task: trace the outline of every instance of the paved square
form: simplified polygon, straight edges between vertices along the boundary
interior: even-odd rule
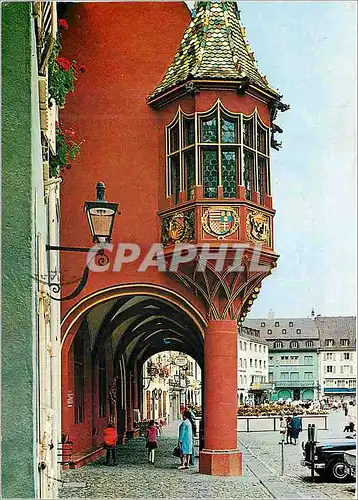
[[[317,475],[313,484],[310,480],[310,471],[299,464],[302,454],[301,445],[285,446],[284,452],[285,464],[285,475],[280,477],[281,465],[280,457],[279,432],[239,433],[239,446],[244,456],[243,476],[238,478],[206,476],[198,473],[198,463],[189,470],[178,470],[178,460],[171,454],[177,440],[176,434],[179,422],[175,422],[164,430],[164,436],[160,437],[155,466],[148,465],[144,437],[133,441],[129,441],[127,445],[118,447],[118,466],[106,466],[104,458],[80,469],[63,472],[62,477],[65,483],[60,492],[61,498],[227,498],[264,499],[268,498],[285,499],[354,499],[354,483],[339,484],[323,482]],[[319,431],[318,439],[342,437],[344,418],[343,411],[330,414],[328,421],[330,430]],[[300,441],[307,437],[304,431]]]

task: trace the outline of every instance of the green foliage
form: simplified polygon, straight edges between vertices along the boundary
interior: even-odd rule
[[[61,107],[65,105],[66,97],[68,93],[74,91],[74,83],[80,73],[84,73],[86,70],[85,66],[78,64],[75,60],[71,61],[60,55],[62,48],[60,41],[61,34],[59,31],[49,60],[48,71],[49,93],[51,98],[53,98],[57,105]]]
[[[75,159],[80,152],[80,145],[76,143],[74,139],[75,131],[71,128],[62,129],[59,124],[57,124],[56,133],[56,155],[51,155],[50,162],[50,177],[55,177],[67,169],[71,168],[71,161]]]

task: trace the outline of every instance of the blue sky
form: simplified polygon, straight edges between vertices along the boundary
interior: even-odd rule
[[[277,268],[263,283],[262,291],[255,302],[249,317],[265,317],[272,308],[276,317],[307,317],[313,306],[317,315],[356,315],[356,45],[356,1],[291,1],[239,1],[242,25],[246,27],[246,35],[263,74],[267,75],[269,82],[283,94],[283,102],[291,105],[290,111],[280,113],[276,122],[285,132],[276,138],[284,144],[279,152],[272,150],[272,184],[275,210],[275,249],[280,255]]]
[[[241,17],[248,39],[261,71],[266,74],[271,84],[283,94],[283,102],[290,104],[291,110],[280,114],[276,121],[285,131],[278,139],[283,141],[283,148],[278,152],[272,151],[272,170],[274,205],[277,211],[275,219],[275,247],[280,256],[277,269],[264,281],[261,293],[250,313],[250,317],[267,316],[269,310],[273,309],[276,317],[308,316],[313,306],[316,313],[324,315],[356,315],[356,58],[356,2],[333,1],[311,2],[306,1],[272,2],[251,1],[240,3]]]

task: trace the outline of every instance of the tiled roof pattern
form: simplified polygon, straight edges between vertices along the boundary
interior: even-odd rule
[[[181,43],[173,60],[160,83],[148,98],[150,100],[170,89],[191,79],[220,79],[239,80],[246,76],[251,83],[274,94],[279,98],[279,93],[270,86],[265,76],[261,74],[256,64],[254,54],[245,38],[245,28],[241,27],[237,2],[197,2],[195,9],[195,13],[190,24],[185,31]]]
[[[239,340],[243,340],[247,341],[251,343],[256,343],[266,345],[268,345],[268,342],[264,339],[260,337],[256,337],[243,334],[239,332],[238,337]]]
[[[351,316],[349,317],[333,317],[317,316],[315,320],[320,335],[321,347],[325,347],[325,339],[332,339],[336,342],[334,347],[340,347],[340,339],[349,339],[349,347],[356,347],[356,317]]]
[[[268,340],[285,339],[295,340],[306,339],[319,339],[319,333],[315,321],[309,318],[275,318],[273,319],[262,318],[258,319],[246,319],[243,326],[259,329],[262,337]],[[261,323],[265,323],[265,327],[261,327]],[[272,334],[268,334],[268,330],[272,330]],[[287,333],[281,333],[284,328]],[[297,329],[301,330],[301,333],[297,333]],[[278,322],[280,326],[274,326]],[[293,326],[289,325],[293,322]]]

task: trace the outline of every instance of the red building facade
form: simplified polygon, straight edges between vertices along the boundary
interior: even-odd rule
[[[281,97],[259,71],[245,38],[237,5],[233,2],[198,2],[192,14],[184,3],[119,2],[74,4],[65,11],[69,26],[63,41],[67,55],[87,66],[86,76],[77,82],[75,94],[69,96],[62,120],[72,125],[83,140],[81,154],[63,179],[61,205],[61,245],[88,246],[88,232],[83,211],[83,200],[90,198],[98,180],[106,183],[108,200],[120,203],[121,217],[115,222],[109,266],[90,273],[88,282],[80,297],[63,303],[62,346],[63,433],[73,442],[76,453],[97,449],[101,441],[103,429],[110,419],[116,421],[122,440],[132,434],[134,409],[142,409],[142,363],[156,352],[172,349],[187,353],[200,363],[204,371],[204,419],[205,447],[200,456],[200,471],[207,474],[241,475],[241,454],[237,448],[236,418],[237,396],[237,322],[244,318],[260,290],[262,281],[271,271],[278,257],[273,248],[273,209],[270,183],[270,145],[276,148],[274,120],[278,110],[287,109],[280,101]],[[68,295],[86,263],[84,255],[78,254],[60,261],[64,295]],[[220,409],[220,435],[218,431],[216,410]]]

